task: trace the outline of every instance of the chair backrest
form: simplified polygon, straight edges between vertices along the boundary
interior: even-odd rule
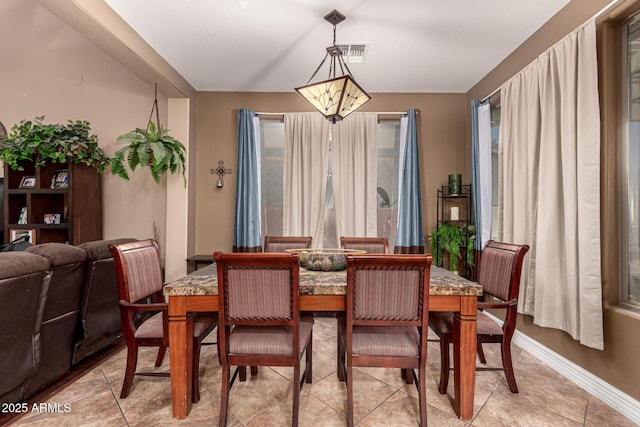
[[[114,258],[114,264],[116,268],[116,275],[118,280],[119,298],[130,303],[135,303],[135,302],[161,292],[163,287],[162,270],[158,245],[153,239],[115,245],[110,245],[109,248]]]
[[[385,237],[341,237],[340,242],[341,248],[348,249],[365,250],[369,254],[388,254],[388,239]]]
[[[347,324],[354,324],[386,326],[416,326],[426,328],[428,323],[428,307],[431,255],[369,255],[347,256]]]
[[[218,271],[219,319],[221,327],[232,325],[283,325],[292,326],[299,320],[299,268],[296,256],[291,254],[229,253],[215,252],[214,257]]]
[[[529,249],[529,245],[520,245],[497,242],[490,239],[485,245],[480,258],[478,277],[478,282],[483,288],[483,293],[491,295],[503,301],[517,300],[519,291],[522,266],[524,257]]]
[[[264,252],[278,253],[282,253],[289,249],[311,248],[312,242],[312,237],[308,236],[266,236],[264,244]]]

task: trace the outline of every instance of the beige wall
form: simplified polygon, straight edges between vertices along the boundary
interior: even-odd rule
[[[236,172],[237,121],[238,108],[246,108],[263,112],[289,112],[312,111],[306,101],[292,90],[288,93],[251,93],[205,92],[198,93],[196,102],[197,148],[196,246],[196,253],[209,254],[216,250],[230,251],[232,247],[234,204]],[[463,182],[468,183],[471,177],[465,173],[465,154],[464,124],[467,113],[466,100],[464,94],[378,94],[374,93],[370,102],[364,107],[362,111],[389,112],[398,112],[413,108],[419,110],[418,122],[423,194],[423,223],[425,234],[435,226],[436,204],[436,189],[445,183],[449,173],[463,173]],[[217,176],[209,173],[210,168],[216,168],[219,160],[224,160],[225,167],[233,169],[232,175],[225,175],[225,186],[221,190],[215,187]]]
[[[36,116],[45,115],[45,122],[65,123],[69,120],[88,120],[108,156],[116,151],[115,139],[121,134],[138,127],[145,127],[150,113],[153,100],[153,88],[59,19],[35,1],[15,0],[3,0],[0,4],[1,25],[0,33],[3,49],[0,70],[0,120],[8,129],[22,119],[32,119]],[[129,237],[144,238],[152,236],[153,221],[164,231],[166,219],[166,185],[156,185],[147,172],[136,171],[129,183],[108,173],[104,174],[104,238]],[[159,100],[162,123],[166,123],[167,101],[164,97]]]
[[[620,287],[619,280],[620,258],[618,245],[616,199],[616,133],[615,110],[619,97],[617,90],[602,86],[604,78],[616,85],[617,72],[605,67],[600,69],[601,114],[603,118],[602,135],[602,185],[602,256],[603,290],[605,302],[604,321],[604,351],[593,350],[581,345],[565,333],[558,330],[538,327],[534,325],[530,316],[520,316],[517,326],[518,330],[582,367],[634,398],[640,401],[640,365],[637,361],[640,354],[640,342],[637,338],[640,327],[640,315],[608,303],[617,302]],[[606,6],[611,0],[573,0],[550,21],[492,71],[467,93],[468,100],[482,98],[504,83],[543,52]],[[599,24],[599,63],[604,64],[616,64],[615,51],[618,41],[613,39],[603,52],[603,29]],[[621,9],[628,9],[633,2],[623,0],[598,22],[610,19],[618,15]],[[470,153],[470,137],[466,137],[466,152]],[[470,135],[470,125],[467,123],[467,135]],[[606,122],[607,117],[615,122]]]

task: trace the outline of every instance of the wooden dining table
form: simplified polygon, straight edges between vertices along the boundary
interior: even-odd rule
[[[191,410],[192,389],[193,319],[192,312],[214,312],[218,310],[217,270],[215,264],[211,264],[164,286],[164,294],[168,299],[168,317],[170,361],[170,370],[173,417],[179,419],[185,419]],[[477,297],[482,294],[481,286],[441,268],[431,266],[429,311],[454,311],[454,410],[461,419],[470,420],[473,415],[476,358],[476,327]],[[346,296],[346,271],[328,272],[309,271],[301,268],[299,289],[300,297],[300,310],[308,312],[344,312]]]

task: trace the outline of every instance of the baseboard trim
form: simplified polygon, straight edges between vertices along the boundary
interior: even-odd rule
[[[619,390],[595,375],[557,353],[551,350],[528,336],[516,330],[512,342],[516,345],[529,353],[545,364],[573,382],[611,407],[618,412],[637,424],[640,425],[640,402],[627,394]],[[502,320],[485,311],[486,314],[500,324],[502,324]]]

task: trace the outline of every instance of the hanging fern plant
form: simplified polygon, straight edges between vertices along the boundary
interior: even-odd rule
[[[185,158],[186,150],[182,143],[168,134],[168,130],[150,121],[147,129],[137,128],[133,131],[123,134],[117,138],[117,142],[127,142],[128,144],[117,151],[111,160],[111,172],[129,181],[126,165],[133,171],[138,167],[149,167],[153,178],[156,183],[160,183],[161,176],[168,172],[174,173],[181,172],[186,185],[185,168]]]
[[[116,141],[128,143],[116,152],[111,160],[111,173],[129,181],[127,165],[132,172],[138,167],[148,167],[155,182],[160,183],[161,176],[168,172],[175,173],[181,172],[186,186],[185,161],[186,149],[182,143],[168,134],[168,130],[160,124],[157,100],[157,84],[155,90],[155,98],[148,124],[146,129],[137,128],[132,131],[119,136]],[[156,114],[156,124],[152,120],[154,109]]]

